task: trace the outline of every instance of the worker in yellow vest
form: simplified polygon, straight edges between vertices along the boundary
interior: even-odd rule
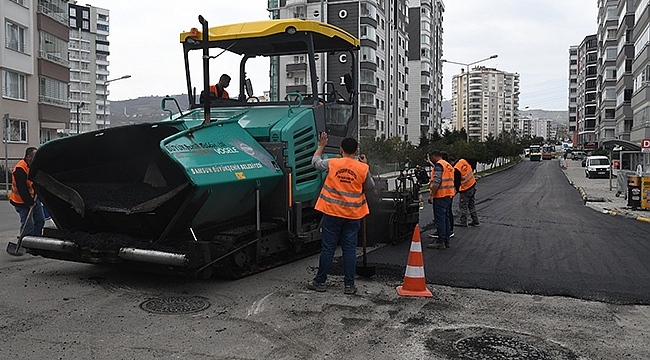
[[[455,162],[454,167],[458,172],[460,176],[460,180],[458,185],[459,201],[460,217],[459,222],[454,225],[456,226],[464,227],[469,226],[479,226],[479,221],[475,205],[476,183],[473,168],[467,160],[462,158]],[[472,221],[468,223],[468,217],[471,217]]]
[[[454,167],[442,158],[442,152],[437,150],[430,153],[430,160],[434,165],[431,175],[429,203],[433,204],[434,218],[438,236],[438,240],[427,245],[428,248],[443,250],[449,247],[449,243],[451,232],[450,213],[452,199],[455,194],[454,181]]]
[[[374,182],[370,174],[366,156],[359,155],[358,142],[352,138],[343,139],[340,146],[340,158],[322,159],[322,155],[328,140],[327,133],[323,132],[319,135],[317,148],[312,159],[312,164],[316,169],[327,172],[326,179],[314,209],[323,212],[321,229],[322,233],[321,238],[322,248],[320,256],[318,272],[313,281],[308,284],[306,288],[320,292],[326,291],[325,283],[333,261],[334,253],[338,243],[340,242],[343,254],[344,270],[344,294],[356,294],[355,280],[357,240],[362,218],[369,214],[365,193],[374,187]]]
[[[25,229],[24,235],[41,236],[45,222],[43,210],[40,201],[36,200],[32,182],[28,178],[32,161],[38,150],[34,147],[28,147],[25,152],[25,156],[17,163],[12,172],[12,187],[9,198],[11,204],[14,206],[20,217],[20,230]],[[31,214],[28,218],[32,205],[34,208]]]

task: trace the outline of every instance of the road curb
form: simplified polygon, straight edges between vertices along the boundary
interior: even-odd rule
[[[583,201],[584,205],[589,207],[592,209],[604,214],[608,214],[612,216],[623,216],[626,218],[647,223],[650,223],[650,217],[640,216],[627,212],[623,210],[602,208],[598,206],[591,204],[597,202],[607,202],[607,199],[603,198],[590,198],[589,196],[583,188],[575,185],[573,181],[569,178],[565,171],[563,171],[565,177],[571,186],[577,189]]]

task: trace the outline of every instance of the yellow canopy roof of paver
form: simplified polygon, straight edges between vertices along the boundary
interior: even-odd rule
[[[360,43],[358,39],[346,31],[330,24],[310,20],[288,19],[278,19],[225,25],[209,28],[209,35],[210,47],[218,47],[238,54],[259,55],[269,56],[276,55],[302,53],[307,51],[303,36],[309,32],[314,36],[314,52],[341,51],[346,51],[359,48]],[[193,32],[182,32],[179,41],[184,42]],[[202,40],[202,34],[199,30],[197,40]],[[201,45],[197,43],[194,47],[201,49]]]

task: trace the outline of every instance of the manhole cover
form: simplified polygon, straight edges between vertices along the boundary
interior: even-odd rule
[[[167,296],[165,297],[161,297],[149,299],[140,304],[140,308],[148,312],[156,314],[183,314],[200,312],[210,307],[210,303],[207,298],[196,296]]]
[[[456,342],[454,346],[463,356],[473,359],[531,359],[542,360],[548,358],[544,352],[531,345],[521,341],[515,337],[493,334],[489,335],[477,336],[462,339]]]

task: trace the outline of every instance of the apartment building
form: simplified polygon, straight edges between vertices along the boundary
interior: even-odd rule
[[[519,74],[506,72],[493,68],[478,66],[470,69],[469,74],[462,69],[461,74],[452,76],[452,119],[456,119],[458,130],[468,123],[468,135],[470,139],[485,140],[489,135],[498,136],[501,132],[510,133],[518,131],[519,125],[518,117],[519,97]],[[464,102],[469,103],[468,107],[464,108]]]
[[[631,102],[633,117],[633,121],[630,130],[630,141],[640,144],[641,139],[650,139],[650,45],[650,17],[649,0],[636,0],[637,4],[634,9],[634,17],[635,23],[633,31],[634,57],[631,72],[633,80],[633,90]]]
[[[67,48],[69,38],[68,29],[68,3],[63,0],[0,0],[0,20],[2,24],[0,36],[4,43],[0,57],[0,64],[2,96],[0,98],[0,115],[8,119],[7,146],[0,149],[0,154],[10,160],[9,168],[23,156],[25,148],[32,146],[37,147],[42,143],[56,137],[58,132],[67,129],[69,117],[68,84],[70,75]]]
[[[596,122],[596,127],[595,131],[598,139],[601,141],[615,138],[616,113],[616,62],[619,51],[618,46],[618,4],[619,0],[599,0],[598,25],[597,37],[599,62],[598,66],[597,87],[598,99],[597,97]]]
[[[442,15],[444,11],[444,5],[442,1],[430,0],[410,1],[408,33],[410,38],[408,53],[408,84],[412,85],[408,90],[408,108],[410,116],[407,125],[407,133],[405,139],[416,145],[422,137],[430,137],[434,132],[443,133],[441,120],[442,114],[442,47],[443,43],[442,36]]]
[[[577,83],[576,106],[576,121],[577,139],[573,143],[583,147],[585,143],[597,141],[596,126],[597,92],[598,70],[598,47],[597,36],[594,34],[585,37],[578,47],[578,65],[577,70],[578,74]]]
[[[568,92],[569,96],[568,103],[568,111],[569,121],[568,128],[569,134],[573,143],[577,143],[577,105],[578,83],[578,46],[571,46],[569,49],[569,85]]]
[[[330,0],[326,2],[318,0],[269,0],[268,7],[271,18],[296,18],[323,21],[344,29],[360,39],[361,47],[358,56],[360,73],[359,104],[359,136],[386,137],[398,137],[404,140],[408,139],[406,126],[409,122],[408,101],[408,58],[409,36],[407,28],[409,22],[407,4],[405,0],[390,1],[382,0]],[[271,60],[270,94],[272,99],[283,97],[291,91],[307,92],[311,91],[310,85],[306,78],[309,64],[305,57],[291,56]],[[315,65],[319,73],[328,74],[330,79],[343,74],[350,68],[344,64],[349,59],[333,54],[320,54]]]
[[[69,46],[68,51],[70,59],[70,101],[69,128],[71,133],[81,133],[104,128],[110,126],[110,117],[107,82],[109,73],[108,67],[109,63],[109,10],[99,8],[89,5],[77,5],[77,1],[71,1],[69,5]]]
[[[616,80],[615,131],[614,135],[616,139],[630,141],[633,121],[633,114],[631,104],[634,82],[632,74],[632,64],[634,60],[634,44],[632,39],[634,24],[634,0],[624,0],[619,2],[617,11],[618,25],[616,37],[618,40],[615,76]]]

